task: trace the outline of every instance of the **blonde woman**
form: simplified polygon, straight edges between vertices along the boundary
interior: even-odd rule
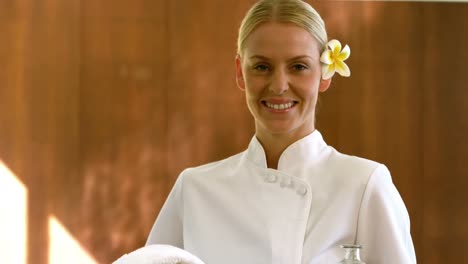
[[[380,263],[403,264],[416,262],[407,210],[385,166],[376,162],[342,154],[326,144],[319,131],[315,129],[315,112],[318,93],[326,91],[335,72],[343,76],[350,76],[350,70],[343,61],[349,56],[350,50],[335,40],[328,41],[324,23],[319,14],[308,4],[299,0],[264,0],[256,3],[247,13],[240,27],[238,41],[238,54],[235,61],[237,83],[240,89],[245,92],[247,105],[254,119],[256,132],[247,149],[243,152],[223,160],[183,171],[178,178],[151,231],[146,245],[167,244],[182,248],[209,264],[238,264],[242,263],[265,264],[278,263],[293,264],[338,263],[343,257],[342,243],[363,245],[362,260],[372,264]]]

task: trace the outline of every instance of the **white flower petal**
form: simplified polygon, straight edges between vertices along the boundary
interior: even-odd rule
[[[341,52],[338,57],[339,60],[344,61],[349,58],[351,52],[349,47],[350,46],[346,45],[345,46]]]
[[[322,79],[326,80],[331,78],[337,71],[341,76],[348,77],[350,76],[350,69],[344,61],[349,58],[351,52],[349,46],[347,45],[341,50],[342,47],[340,42],[335,39],[331,39],[327,44],[328,49],[321,53],[320,61],[323,63],[322,68]]]
[[[344,62],[340,61],[336,60],[338,61],[335,61],[335,69],[341,76],[345,77],[349,77],[351,73],[349,68]]]
[[[329,79],[334,75],[335,71],[335,64],[332,64],[328,65],[322,65],[322,79],[325,80]]]
[[[338,55],[341,50],[341,44],[338,40],[334,39],[332,40],[330,40],[327,44],[328,48],[329,47],[333,54],[337,54]]]
[[[328,65],[333,63],[333,58],[332,60],[331,54],[332,54],[330,50],[325,50],[322,54],[320,60],[321,62],[326,64]]]

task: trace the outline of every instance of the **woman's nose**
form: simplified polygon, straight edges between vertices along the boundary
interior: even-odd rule
[[[272,80],[270,86],[270,90],[274,93],[278,95],[280,95],[284,93],[289,89],[288,78],[287,74],[283,71],[279,70],[273,73]]]

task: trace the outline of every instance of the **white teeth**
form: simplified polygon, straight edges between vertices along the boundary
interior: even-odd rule
[[[293,102],[288,103],[284,104],[274,104],[267,102],[266,103],[267,107],[277,110],[282,110],[291,108],[294,104]]]

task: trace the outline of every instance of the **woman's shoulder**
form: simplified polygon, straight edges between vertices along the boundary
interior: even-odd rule
[[[326,163],[327,163],[327,167],[332,168],[337,171],[341,173],[345,173],[348,175],[352,175],[355,177],[363,177],[365,181],[369,179],[369,177],[377,171],[383,170],[387,170],[386,166],[379,162],[366,158],[342,153],[331,147],[332,151],[330,152],[330,156]]]
[[[192,167],[187,168],[180,174],[187,175],[205,175],[217,172],[218,171],[229,171],[229,169],[234,167],[238,165],[242,157],[243,152],[241,152],[226,158],[219,160],[200,165]]]
[[[380,165],[382,164],[378,162],[370,159],[358,156],[347,154],[342,153],[338,151],[335,148],[331,147],[330,157],[329,161],[354,166],[366,168],[375,168]]]

